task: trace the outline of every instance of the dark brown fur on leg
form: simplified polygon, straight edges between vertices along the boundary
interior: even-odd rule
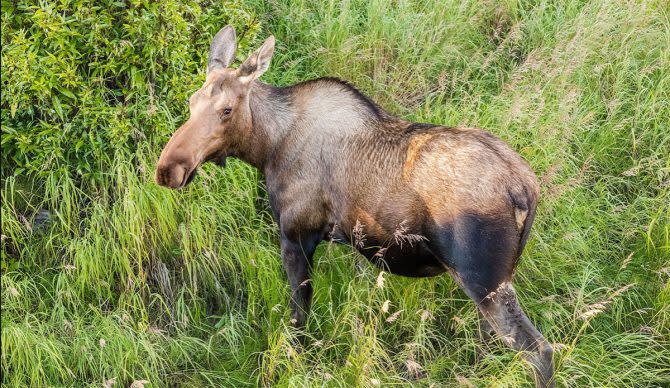
[[[536,385],[540,387],[554,387],[553,376],[554,372],[553,361],[553,349],[543,336],[533,325],[523,311],[517,300],[515,291],[510,283],[505,282],[495,291],[489,294],[479,305],[480,311],[494,330],[507,345],[516,350],[527,352],[526,359],[531,363],[535,370],[535,377]]]

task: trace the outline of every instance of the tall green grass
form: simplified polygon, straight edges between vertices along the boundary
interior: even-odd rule
[[[146,386],[377,386],[413,384],[419,386],[514,386],[531,384],[528,365],[498,342],[484,343],[477,336],[477,310],[448,276],[415,280],[378,272],[348,247],[323,243],[315,257],[313,310],[307,325],[308,344],[300,351],[293,346],[294,331],[288,326],[288,288],[279,255],[276,226],[272,223],[260,173],[238,161],[223,170],[207,165],[193,184],[179,193],[158,187],[151,180],[159,149],[147,142],[131,158],[119,156],[97,186],[83,188],[67,168],[54,170],[38,181],[12,175],[2,181],[2,382],[8,386],[129,386],[147,381]],[[487,128],[508,142],[526,158],[541,178],[543,196],[533,232],[517,272],[516,288],[527,314],[556,348],[556,379],[560,386],[662,386],[670,384],[670,18],[667,2],[583,1],[322,1],[251,2],[266,33],[274,33],[279,43],[266,81],[284,85],[325,74],[349,79],[391,111],[417,121]],[[38,222],[48,210],[48,222]]]

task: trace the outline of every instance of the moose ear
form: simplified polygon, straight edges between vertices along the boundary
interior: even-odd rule
[[[227,25],[216,34],[213,39],[210,46],[210,52],[207,67],[207,74],[209,74],[212,70],[227,67],[234,61],[237,47],[235,30],[231,25]]]
[[[250,81],[258,78],[268,69],[274,51],[275,41],[275,37],[270,35],[259,49],[249,56],[249,58],[240,66],[239,70],[240,76],[247,77]]]

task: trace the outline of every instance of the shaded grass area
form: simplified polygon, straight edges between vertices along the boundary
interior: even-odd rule
[[[146,379],[152,386],[253,385],[294,386],[458,385],[473,386],[530,384],[529,369],[517,355],[498,343],[485,344],[477,336],[477,310],[448,276],[416,280],[379,273],[348,247],[323,244],[317,252],[314,273],[315,298],[307,329],[308,345],[300,353],[291,345],[292,331],[288,326],[288,287],[279,256],[276,226],[272,223],[259,173],[243,163],[233,162],[224,170],[207,165],[192,185],[177,193],[158,187],[151,180],[159,148],[147,142],[131,161],[121,156],[99,185],[82,187],[63,168],[34,183],[22,177],[4,178],[2,190],[2,382],[9,386],[130,384]],[[516,289],[528,316],[556,347],[557,383],[567,386],[659,386],[670,384],[670,77],[670,26],[667,2],[581,1],[548,2],[364,1],[252,2],[267,33],[274,33],[279,43],[266,82],[286,84],[328,74],[348,79],[391,111],[417,121],[486,128],[510,143],[527,159],[542,181],[542,199],[535,226],[516,275]]]

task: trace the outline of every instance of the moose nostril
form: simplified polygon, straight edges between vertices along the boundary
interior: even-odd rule
[[[156,168],[155,176],[155,180],[157,184],[161,185],[165,185],[166,171],[166,167],[162,165],[158,165]]]

